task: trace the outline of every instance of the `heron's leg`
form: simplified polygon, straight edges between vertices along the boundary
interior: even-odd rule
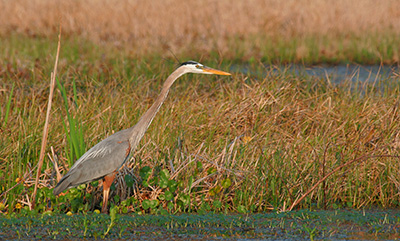
[[[103,182],[103,198],[102,213],[107,213],[107,207],[109,195],[110,187],[111,186],[116,174],[115,172],[109,175],[104,177]]]

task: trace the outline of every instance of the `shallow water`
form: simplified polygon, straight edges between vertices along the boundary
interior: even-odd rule
[[[359,210],[343,209],[341,210],[324,210],[316,211],[302,210],[280,213],[274,212],[251,214],[230,214],[208,213],[202,215],[196,214],[164,215],[138,215],[132,214],[118,215],[115,224],[106,237],[104,234],[110,223],[110,216],[101,214],[76,214],[71,216],[56,214],[51,216],[43,215],[9,218],[0,216],[0,240],[34,240],[75,239],[96,240],[104,238],[111,240],[244,240],[308,240],[312,239],[321,240],[400,240],[400,210]]]
[[[400,70],[399,66],[375,65],[357,65],[353,64],[347,65],[334,65],[336,66],[328,65],[308,66],[297,64],[292,64],[290,65],[271,65],[265,66],[266,73],[279,74],[283,72],[290,73],[298,76],[323,78],[333,83],[339,83],[345,80],[366,82],[365,81],[371,82],[375,81],[399,79],[400,74]],[[244,65],[232,66],[232,70],[244,73],[245,74],[251,74],[255,72],[248,66]]]

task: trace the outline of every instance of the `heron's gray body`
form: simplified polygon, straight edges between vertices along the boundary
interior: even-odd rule
[[[100,179],[107,175],[108,175],[119,169],[126,161],[129,157],[130,152],[132,151],[130,146],[129,139],[131,135],[133,127],[117,132],[103,140],[94,146],[78,159],[71,168],[69,172],[63,177],[54,189],[53,193],[57,195],[66,189],[74,187]],[[111,163],[110,160],[114,160]]]

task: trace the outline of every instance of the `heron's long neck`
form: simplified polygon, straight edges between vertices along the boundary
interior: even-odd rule
[[[164,83],[160,95],[156,99],[152,106],[148,109],[138,122],[132,129],[132,134],[129,140],[130,141],[131,149],[135,149],[138,144],[146,131],[165,100],[168,94],[170,88],[176,79],[185,73],[181,69],[177,69],[170,75]]]

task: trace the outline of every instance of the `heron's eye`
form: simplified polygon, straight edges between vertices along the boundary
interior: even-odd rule
[[[201,69],[203,67],[199,65],[194,66],[199,69]]]

